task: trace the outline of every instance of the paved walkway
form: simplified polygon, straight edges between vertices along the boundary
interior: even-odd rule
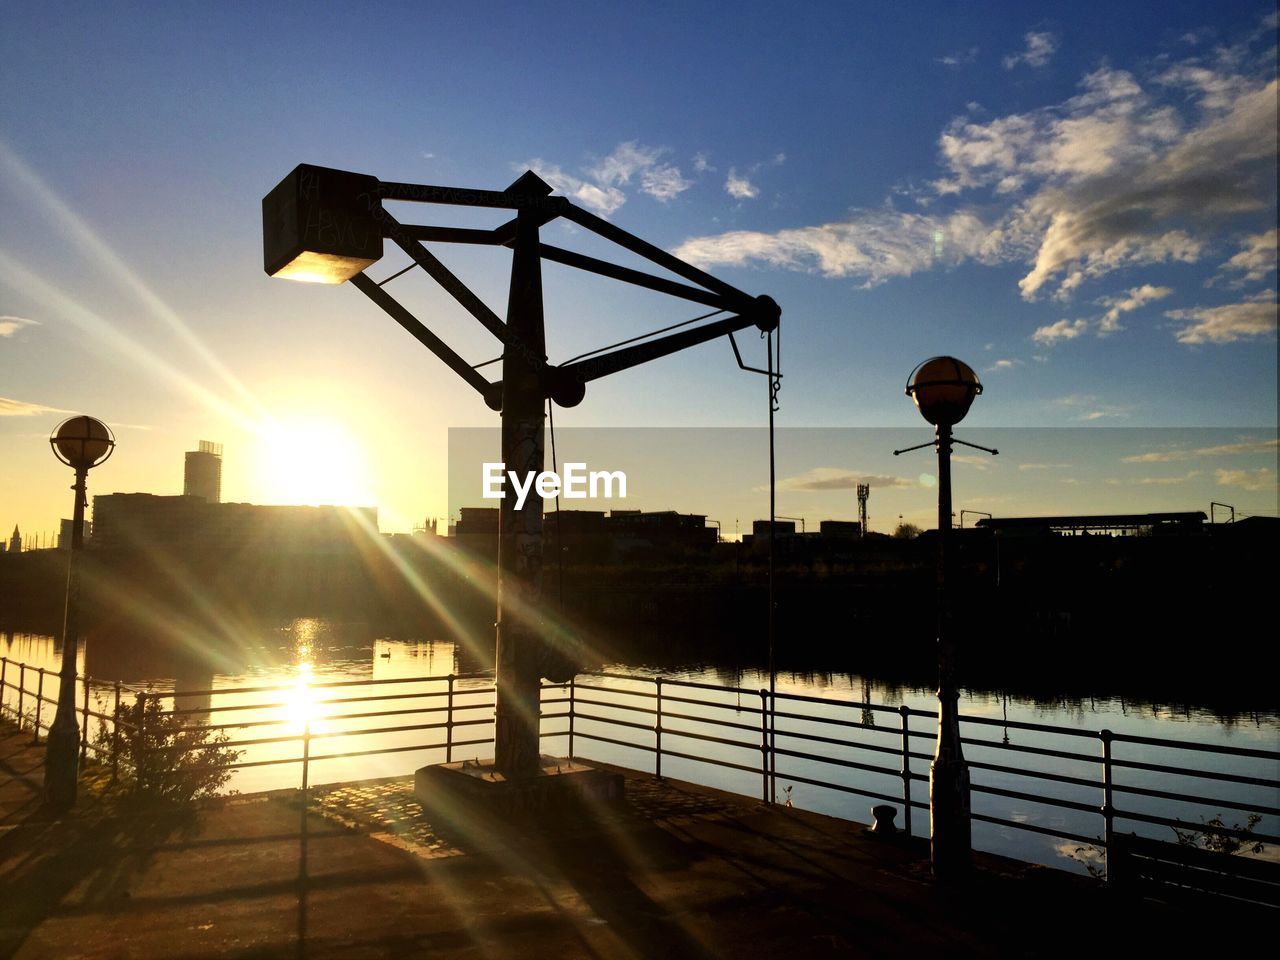
[[[1224,950],[1244,946],[1250,930],[1214,930],[1209,918],[1178,916],[1157,905],[1121,902],[1086,882],[1056,871],[990,859],[960,888],[939,887],[930,877],[924,844],[875,841],[858,825],[676,782],[628,773],[625,802],[543,828],[498,827],[479,836],[431,827],[414,800],[409,779],[317,789],[305,814],[296,792],[255,795],[203,803],[183,817],[150,812],[103,800],[83,799],[69,816],[53,819],[38,804],[43,749],[6,726],[0,736],[0,955],[27,958],[305,957],[758,958],[1110,955],[1123,949],[1182,957],[1200,935]]]

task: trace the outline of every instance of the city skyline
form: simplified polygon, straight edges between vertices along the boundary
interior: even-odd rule
[[[181,454],[203,436],[225,443],[224,500],[376,505],[388,531],[449,513],[448,428],[493,426],[497,419],[444,367],[353,291],[270,282],[261,269],[260,198],[300,161],[408,181],[500,189],[529,167],[576,203],[783,307],[783,383],[780,427],[892,429],[907,442],[922,425],[901,387],[918,361],[946,352],[971,362],[987,386],[961,430],[980,442],[1009,427],[1094,427],[1098,442],[1071,460],[1013,446],[986,467],[957,466],[957,508],[1004,496],[1023,513],[1122,512],[1140,495],[1151,509],[1206,509],[1210,499],[1276,512],[1275,16],[1273,4],[1183,4],[1161,12],[1094,3],[1065,14],[1054,4],[935,6],[930,16],[819,5],[798,12],[751,4],[635,14],[494,6],[483,39],[462,24],[393,5],[368,22],[321,11],[154,11],[146,16],[16,9],[0,46],[11,95],[0,109],[0,456],[0,522],[51,531],[70,508],[64,469],[49,454],[46,436],[63,417],[86,412],[114,426],[119,453],[89,477],[90,493],[182,490]],[[727,345],[716,342],[591,386],[582,407],[556,411],[556,427],[758,427],[765,422],[764,382],[739,372]],[[553,362],[699,312],[546,267],[548,343]],[[927,456],[885,467],[878,454],[790,449],[780,445],[780,513],[823,508],[833,472],[895,480],[872,494],[872,524],[930,515]],[[394,289],[474,363],[495,352],[441,294],[408,277]],[[507,264],[501,252],[436,250],[499,313],[505,303]],[[759,499],[754,518],[768,515],[764,449],[746,462],[734,497]],[[553,226],[548,241],[599,255],[573,227]],[[419,222],[472,223],[461,215],[417,206],[404,215]],[[1091,483],[1097,509],[1071,509],[1082,494],[1063,478]],[[700,512],[693,493],[675,492],[673,507]],[[390,257],[370,270],[380,280],[402,265]],[[853,494],[824,517],[851,518]],[[426,78],[392,64],[430,63]]]

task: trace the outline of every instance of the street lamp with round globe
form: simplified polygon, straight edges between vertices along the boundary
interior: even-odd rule
[[[970,791],[969,770],[963,756],[959,726],[954,636],[949,624],[948,579],[948,544],[951,527],[951,453],[953,443],[960,443],[995,454],[995,450],[953,439],[952,427],[966,416],[974,398],[982,392],[982,385],[971,367],[953,357],[938,355],[916,366],[908,380],[905,393],[912,398],[924,419],[935,426],[935,440],[909,449],[934,446],[938,457],[938,550],[937,573],[938,620],[937,628],[939,723],[936,749],[930,772],[931,857],[935,873],[942,878],[958,878],[965,874],[970,863],[971,844]]]
[[[65,809],[75,802],[81,734],[75,717],[76,664],[79,636],[79,556],[83,548],[84,515],[87,501],[86,482],[88,470],[107,460],[115,449],[114,436],[107,425],[92,417],[76,416],[61,423],[49,438],[55,457],[75,470],[75,498],[68,566],[67,590],[62,641],[62,656],[57,710],[47,738],[45,769],[45,800],[56,809]]]
[[[63,463],[77,470],[86,470],[98,465],[110,457],[115,445],[114,437],[108,426],[100,421],[88,416],[76,416],[65,421],[56,428],[49,440],[55,455]]]
[[[931,424],[953,426],[965,417],[974,398],[982,393],[983,387],[973,370],[965,363],[949,356],[939,356],[922,362],[914,371],[906,387],[906,394],[912,397],[924,418]]]

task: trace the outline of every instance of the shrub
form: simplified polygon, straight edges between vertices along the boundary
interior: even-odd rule
[[[134,705],[122,704],[116,715],[118,742],[110,727],[103,725],[95,738],[100,757],[109,757],[116,748],[120,776],[135,794],[146,799],[178,804],[217,794],[229,781],[232,775],[231,767],[243,753],[225,746],[229,739],[227,733],[208,729],[206,722],[163,710],[158,695],[140,693]]]

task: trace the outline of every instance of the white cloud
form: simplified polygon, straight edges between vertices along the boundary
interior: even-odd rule
[[[992,364],[984,369],[984,372],[991,372],[1009,370],[1022,363],[1017,359],[1007,358],[1005,359],[998,359]]]
[[[1024,39],[1026,45],[1024,50],[1017,54],[1006,55],[1002,61],[1006,70],[1011,70],[1021,64],[1036,68],[1046,66],[1058,47],[1058,40],[1052,33],[1032,31],[1025,34]]]
[[[32,416],[47,413],[69,413],[70,411],[35,403],[0,397],[0,417],[12,416],[17,417]]]
[[[640,191],[663,202],[669,201],[692,186],[692,181],[684,177],[677,166],[661,161],[670,149],[642,145],[635,141],[620,143],[611,153],[583,171],[584,177],[568,173],[559,166],[539,158],[512,166],[516,169],[532,169],[556,190],[602,216],[608,217],[628,200],[624,187],[630,187],[634,181]]]
[[[677,167],[669,164],[658,164],[640,173],[640,187],[643,192],[663,202],[671,200],[692,186],[692,181],[685,178]]]
[[[626,194],[616,187],[604,187],[564,172],[560,167],[536,157],[523,164],[513,165],[519,168],[532,169],[556,191],[604,217],[608,217],[626,202]]]
[[[966,65],[973,63],[976,59],[979,48],[975,46],[967,49],[935,58],[935,61],[949,67],[956,67]]]
[[[709,162],[709,155],[705,152],[698,152],[693,159],[693,169],[698,173],[703,173],[716,170]]]
[[[1275,152],[1276,85],[1219,70],[1213,80],[1166,70],[1154,90],[1172,100],[1190,83],[1199,91],[1212,86],[1213,95],[1201,94],[1199,124],[1192,122],[1180,101],[1159,102],[1128,72],[1104,67],[1082,78],[1079,94],[1060,105],[977,123],[963,118],[953,122],[939,139],[941,154],[950,171],[934,185],[942,196],[988,186],[998,195],[1030,186],[1034,192],[1008,210],[1003,221],[1010,255],[1034,250],[1033,267],[1020,283],[1025,298],[1033,300],[1042,287],[1060,277],[1060,292],[1069,292],[1085,280],[1124,267],[1168,261],[1195,262],[1207,246],[1203,230],[1268,205]]]
[[[858,277],[868,288],[894,277],[907,276],[941,263],[953,265],[967,259],[986,259],[986,249],[994,242],[985,226],[973,215],[962,213],[940,217],[886,210],[858,210],[846,221],[779,231],[775,233],[739,231],[687,240],[674,251],[677,256],[699,265],[742,265],[754,260],[793,270],[819,273],[828,277]]]
[[[1092,422],[1103,419],[1112,418],[1123,418],[1129,416],[1130,408],[1123,406],[1101,402],[1097,396],[1082,394],[1073,394],[1058,398],[1055,402],[1058,406],[1080,410],[1075,419],[1086,422]]]
[[[1074,339],[1088,333],[1102,337],[1123,329],[1118,320],[1122,314],[1136,310],[1148,303],[1167,297],[1173,292],[1172,288],[1146,284],[1130,289],[1123,295],[1098,298],[1096,302],[1109,308],[1097,319],[1079,318],[1073,321],[1064,319],[1036,329],[1032,335],[1033,341],[1050,347],[1061,340]]]
[[[1239,487],[1246,491],[1253,492],[1259,492],[1272,491],[1276,489],[1276,471],[1266,467],[1253,470],[1243,470],[1219,469],[1215,471],[1216,481],[1219,485]]]
[[[1118,112],[1112,107],[1092,110],[1082,127],[1070,135],[1080,143],[1059,143],[1059,152],[1047,159],[1051,170],[1043,186],[1014,215],[1025,229],[1040,233],[1033,268],[1019,283],[1024,299],[1034,299],[1041,288],[1063,274],[1062,288],[1069,290],[1086,278],[1098,277],[1120,268],[1175,261],[1195,262],[1203,255],[1211,228],[1266,209],[1273,185],[1276,138],[1274,123],[1277,85],[1274,81],[1241,94],[1228,110],[1181,134],[1166,108],[1151,110],[1142,96]],[[1096,156],[1088,162],[1074,159],[1097,137]]]
[[[1097,302],[1109,308],[1098,323],[1097,330],[1100,336],[1122,329],[1118,321],[1120,316],[1124,313],[1133,311],[1150,302],[1165,298],[1173,292],[1172,288],[1145,284],[1139,287],[1130,288],[1124,296],[1102,298]]]
[[[1019,464],[1017,469],[1021,471],[1042,470],[1068,468],[1072,466],[1070,463],[1023,463]]]
[[[777,485],[779,490],[798,492],[837,491],[853,491],[857,484],[866,484],[872,487],[916,487],[916,480],[897,476],[874,474],[862,474],[842,468],[828,467],[817,467],[798,475],[780,480]]]
[[[1258,281],[1273,268],[1277,89],[1273,55],[1219,46],[1215,52],[1174,62],[1166,59],[1145,74],[1104,66],[1083,76],[1074,95],[1057,103],[1004,116],[982,117],[975,109],[949,124],[938,137],[940,174],[931,180],[932,199],[906,214],[892,207],[858,208],[824,222],[767,232],[743,230],[689,238],[674,252],[705,267],[751,263],[854,280],[866,287],[940,266],[1026,264],[1018,287],[1025,300],[1074,298],[1102,277],[1161,264],[1194,264],[1216,255],[1228,233],[1250,232],[1237,254],[1222,265],[1224,274]],[[1134,278],[1120,294],[1099,300],[1099,313],[1038,327],[1031,336],[1041,345],[1119,330],[1123,315],[1169,295],[1170,288]],[[1209,328],[1190,316],[1180,339],[1237,336],[1260,328],[1261,307],[1207,305]]]
[[[1089,321],[1084,319],[1078,319],[1073,321],[1062,319],[1052,324],[1041,327],[1034,331],[1032,338],[1035,342],[1051,346],[1062,340],[1074,339],[1087,332],[1090,326]]]
[[[1243,239],[1240,250],[1222,265],[1221,271],[1233,271],[1242,275],[1237,278],[1238,283],[1249,281],[1260,281],[1277,269],[1277,244],[1280,230],[1272,229]]]
[[[747,177],[738,175],[735,169],[731,168],[725,183],[725,189],[728,194],[736,199],[751,199],[758,196],[759,190]]]
[[[1251,300],[1232,304],[1168,311],[1164,314],[1171,319],[1189,322],[1177,331],[1176,338],[1180,343],[1189,344],[1216,343],[1220,344],[1273,335],[1277,328],[1277,306],[1274,300],[1268,301]]]
[[[1256,454],[1270,454],[1274,456],[1280,441],[1273,439],[1267,440],[1244,440],[1237,443],[1209,447],[1155,451],[1123,457],[1123,462],[1132,463],[1171,462],[1210,457]]]
[[[0,337],[11,337],[18,331],[28,326],[39,325],[39,321],[13,315],[0,315]]]

